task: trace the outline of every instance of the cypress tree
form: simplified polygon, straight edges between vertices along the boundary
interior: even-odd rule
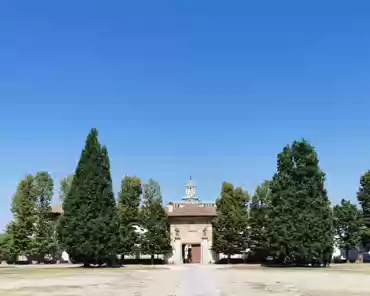
[[[271,201],[268,209],[269,217],[269,223],[266,227],[270,254],[279,262],[283,262],[290,257],[293,251],[295,235],[296,231],[294,218],[299,214],[293,212],[296,208],[292,205],[295,203],[295,198],[294,193],[295,189],[293,181],[293,165],[291,149],[289,146],[286,146],[281,153],[278,154],[277,171],[273,177],[270,185],[271,193]]]
[[[38,256],[39,260],[44,260],[45,255],[50,255],[54,257],[57,249],[56,239],[54,233],[54,225],[49,216],[51,211],[51,202],[53,195],[54,187],[53,180],[48,172],[38,172],[34,180],[34,185],[36,205],[36,217],[34,226],[33,245],[33,254]]]
[[[235,189],[231,183],[223,182],[221,196],[216,202],[217,216],[213,222],[213,238],[212,247],[215,252],[226,254],[229,262],[231,255],[240,253],[246,250],[248,239],[247,235],[248,233],[247,226],[248,228],[248,210],[247,205],[249,201],[249,197],[248,193],[239,187]]]
[[[325,174],[321,171],[317,154],[313,146],[306,141],[302,140],[293,142],[292,146],[286,146],[283,151],[278,156],[278,165],[277,172],[274,176],[271,185],[271,201],[269,209],[268,242],[269,242],[271,254],[280,262],[294,262],[298,264],[317,263],[326,263],[330,258],[333,246],[333,229],[332,212],[324,185],[325,179]]]
[[[103,145],[101,155],[104,180],[104,184],[103,199],[102,201],[103,205],[103,210],[100,214],[102,222],[107,232],[102,233],[100,237],[101,255],[102,261],[109,265],[113,265],[116,261],[119,247],[119,221],[116,202],[115,197],[113,191],[113,184],[111,175],[109,155],[106,146]]]
[[[78,263],[82,263],[86,266],[93,264],[101,265],[105,263],[111,263],[117,253],[118,223],[116,206],[114,196],[112,189],[112,182],[110,172],[110,166],[107,149],[101,146],[98,140],[98,133],[96,129],[92,129],[88,136],[77,167],[73,179],[71,187],[63,202],[63,207],[64,213],[60,219],[58,226],[58,234],[61,242],[73,262]]]
[[[136,250],[135,246],[139,245],[139,234],[136,233],[134,226],[140,224],[139,217],[139,209],[142,191],[142,184],[140,178],[134,177],[125,176],[121,183],[121,189],[119,193],[118,200],[119,227],[120,243],[119,251],[123,259],[125,254],[133,254]]]
[[[154,180],[150,178],[148,184],[144,184],[143,199],[143,204],[140,213],[142,224],[146,231],[142,238],[141,250],[145,254],[151,255],[152,264],[154,264],[154,255],[165,254],[169,253],[172,249],[171,245],[170,228],[167,214],[163,206],[163,201],[159,184]]]
[[[314,263],[323,263],[325,264],[331,260],[331,255],[333,250],[334,236],[332,209],[325,187],[325,175],[320,168],[318,156],[315,148],[306,141],[295,141],[292,146],[293,158],[295,165],[295,178],[297,193],[298,208],[304,210],[304,215],[300,215],[298,220],[302,229],[307,230],[301,234],[301,239],[303,243],[302,251],[306,251],[301,256],[303,260]]]

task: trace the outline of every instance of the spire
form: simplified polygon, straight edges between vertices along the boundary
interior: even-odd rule
[[[196,186],[192,179],[191,175],[187,184],[185,187],[186,187],[186,196],[182,199],[188,202],[198,202],[198,198],[196,196]]]
[[[190,175],[189,180],[186,186],[187,187],[196,187],[193,181],[192,182],[192,178]]]

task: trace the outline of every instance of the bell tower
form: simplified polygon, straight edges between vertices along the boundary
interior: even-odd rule
[[[190,176],[189,180],[186,186],[186,196],[182,199],[185,201],[191,203],[198,203],[199,201],[198,197],[196,195],[196,186],[192,180],[192,177]]]

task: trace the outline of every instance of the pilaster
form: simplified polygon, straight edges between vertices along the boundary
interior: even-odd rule
[[[183,263],[182,258],[181,238],[180,237],[176,237],[174,243],[174,264],[181,264]]]
[[[204,228],[203,231],[201,246],[201,264],[209,264],[211,260],[210,253],[209,241],[208,240],[207,228]]]

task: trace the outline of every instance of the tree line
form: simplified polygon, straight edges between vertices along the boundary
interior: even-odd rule
[[[36,176],[28,175],[19,184],[16,193],[13,197],[11,209],[14,219],[7,225],[5,233],[0,238],[0,258],[14,261],[21,256],[34,259],[43,262],[47,256],[54,257],[62,251],[66,251],[71,261],[86,265],[112,265],[117,263],[117,255],[121,255],[121,260],[127,255],[134,255],[138,251],[142,254],[150,254],[153,261],[156,254],[165,254],[171,251],[170,231],[167,214],[163,206],[163,201],[159,184],[151,178],[146,185],[137,177],[125,176],[121,183],[121,188],[116,201],[113,191],[109,158],[107,148],[99,143],[97,129],[92,129],[86,141],[74,174],[62,180],[60,188],[60,196],[63,206],[63,214],[56,221],[51,218],[51,202],[54,190],[53,180],[48,172],[39,172]],[[136,229],[143,230],[141,233]]]
[[[369,248],[370,236],[370,170],[361,177],[359,190],[357,194],[359,206],[344,199],[339,204],[332,207],[325,187],[325,175],[319,165],[319,159],[315,148],[305,140],[300,140],[286,146],[277,157],[277,169],[271,180],[266,181],[256,189],[252,197],[240,187],[235,188],[231,183],[223,182],[220,198],[216,201],[218,214],[213,223],[214,231],[213,250],[227,255],[229,259],[234,254],[238,254],[248,250],[250,255],[260,262],[269,259],[279,264],[314,265],[326,265],[331,261],[334,245],[345,251],[347,260],[349,250],[360,247]]]
[[[139,177],[125,176],[122,181],[120,190],[116,199],[113,192],[109,158],[107,148],[99,143],[97,130],[93,128],[87,138],[74,174],[62,180],[60,186],[60,198],[63,204],[63,215],[57,220],[50,218],[54,184],[48,172],[39,172],[35,176],[29,175],[22,179],[12,200],[11,210],[13,214],[13,220],[7,225],[5,233],[0,236],[0,259],[18,258],[22,256],[42,261],[49,257],[54,257],[66,250],[73,262],[88,265],[116,264],[117,254],[123,261],[126,255],[133,255],[138,252],[150,255],[153,261],[155,255],[171,253],[171,241],[169,223],[158,182],[152,179],[144,185]],[[361,245],[368,248],[370,244],[370,170],[361,177],[357,197],[359,205],[343,199],[341,203],[332,207],[325,186],[325,174],[320,168],[318,155],[314,147],[303,139],[286,146],[277,157],[277,170],[270,180],[263,182],[252,195],[242,188],[226,182],[222,184],[220,197],[216,201],[217,216],[213,221],[213,237],[212,248],[214,252],[226,254],[229,259],[232,255],[248,251],[249,255],[260,262],[269,258],[278,263],[306,265],[307,264],[326,264],[330,262],[334,244],[345,250],[348,258],[348,251]],[[139,228],[142,232],[134,231]]]

